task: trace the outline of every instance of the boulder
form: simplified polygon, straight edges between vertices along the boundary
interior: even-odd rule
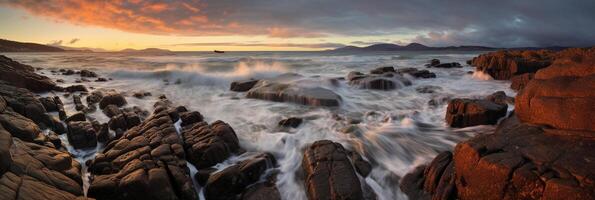
[[[142,123],[140,118],[136,113],[132,112],[122,112],[122,113],[115,116],[114,116],[109,120],[108,125],[110,129],[116,131],[120,130],[121,131],[125,131]]]
[[[446,151],[439,154],[436,157],[429,165],[425,166],[426,165],[419,166],[402,178],[400,185],[401,190],[411,198],[409,199],[422,199],[445,200],[456,199],[456,188],[454,176],[454,171],[451,152]]]
[[[457,98],[450,101],[447,108],[447,112],[445,118],[447,123],[452,127],[460,128],[464,127],[480,125],[492,125],[496,124],[498,120],[502,117],[506,116],[508,106],[505,104],[498,104],[494,102],[488,100],[470,99],[461,99]]]
[[[87,107],[82,103],[81,96],[79,95],[74,94],[72,95],[74,106],[75,104],[75,110],[78,111],[82,111],[86,109]]]
[[[305,176],[305,186],[308,199],[363,199],[363,194],[361,185],[354,168],[348,157],[347,152],[341,144],[326,140],[322,140],[314,143],[305,150],[302,162],[302,166]]]
[[[402,74],[400,75],[408,74],[416,78],[436,78],[436,74],[431,72],[428,70],[419,70],[416,68],[402,68],[397,70],[397,73]]]
[[[73,121],[67,123],[68,127],[67,137],[69,142],[73,147],[77,149],[88,148],[93,148],[97,146],[97,137],[96,132],[91,123],[86,121]]]
[[[86,87],[83,85],[72,85],[70,86],[69,86],[65,88],[64,87],[64,91],[72,93],[77,92],[86,92],[88,91]]]
[[[511,80],[511,86],[510,86],[513,90],[518,91],[525,87],[529,82],[531,80],[534,78],[534,73],[523,73],[525,74],[517,75],[513,76],[510,80]]]
[[[87,196],[98,199],[181,199],[186,200],[199,199],[189,173],[181,140],[177,133],[172,120],[168,114],[168,108],[159,103],[151,116],[140,124],[128,130],[119,137],[108,142],[104,150],[96,154],[95,158],[87,163],[91,178]]]
[[[100,91],[93,91],[90,95],[86,97],[87,104],[90,105],[95,104],[100,102],[103,97],[103,93]]]
[[[51,116],[47,114],[45,109],[43,105],[35,96],[35,95],[26,89],[22,88],[19,88],[9,85],[2,81],[0,81],[0,97],[2,97],[5,102],[6,106],[11,108],[15,112],[34,121],[38,125],[44,127],[55,129],[54,121]]]
[[[515,103],[515,111],[521,121],[529,123],[546,125],[560,129],[576,130],[581,131],[595,131],[595,118],[593,114],[595,110],[595,80],[595,74],[582,77],[571,77],[565,76],[542,80],[543,79],[534,79],[517,95]]]
[[[63,110],[63,104],[59,97],[57,96],[53,96],[55,97],[44,97],[38,98],[39,101],[43,106],[47,112],[58,112],[59,110]]]
[[[456,62],[451,62],[453,63],[443,63],[435,65],[430,66],[428,67],[439,68],[462,68],[462,65],[460,63]]]
[[[270,154],[266,153],[262,153],[241,162],[235,165],[233,165],[211,175],[208,180],[205,186],[205,198],[208,199],[219,200],[234,199],[235,196],[242,194],[246,187],[259,181],[267,169],[274,167],[275,163],[274,157]]]
[[[135,98],[142,99],[145,97],[153,95],[149,92],[139,91],[140,92],[135,92],[133,95]]]
[[[0,125],[4,127],[7,131],[11,133],[13,137],[15,137],[27,142],[43,142],[44,137],[40,128],[31,120],[17,113],[10,110],[3,110],[5,111],[0,113]]]
[[[505,92],[503,91],[498,91],[488,96],[487,95],[485,99],[494,103],[503,105],[506,104],[514,104],[514,98],[512,97],[507,96]]]
[[[556,58],[551,65],[545,68],[541,69],[535,73],[535,79],[547,79],[564,76],[569,77],[581,77],[593,75],[595,74],[595,47],[590,48],[572,48],[561,51],[556,54]]]
[[[392,73],[396,72],[394,68],[395,67],[389,66],[385,66],[387,67],[381,67],[374,69],[370,71],[370,74],[383,74],[389,72],[394,72]]]
[[[47,77],[46,76],[38,75],[33,67],[15,61],[5,56],[0,55],[0,80],[5,82],[11,85],[21,88],[25,88],[34,92],[45,92],[53,90],[57,88],[56,84]]]
[[[122,110],[117,106],[112,104],[113,105],[109,105],[104,108],[103,109],[103,113],[107,116],[111,118],[120,114],[122,114]]]
[[[255,80],[251,79],[252,80],[239,81],[235,81],[231,83],[230,88],[231,91],[241,92],[245,92],[253,88],[259,80]]]
[[[73,121],[86,121],[86,117],[84,113],[80,112],[78,112],[74,114],[67,118],[66,118],[65,122],[67,123]]]
[[[433,59],[431,60],[430,60],[428,64],[425,65],[428,67],[435,66],[440,64],[441,63],[439,59]]]
[[[184,148],[186,151],[187,160],[191,163],[198,169],[208,168],[218,163],[223,161],[233,154],[238,152],[240,149],[239,142],[234,130],[229,125],[222,121],[216,121],[209,125],[205,122],[200,122],[191,124],[184,127],[182,131],[182,135],[184,143]]]
[[[545,50],[528,50],[526,51],[498,51],[480,55],[472,59],[471,64],[472,66],[476,67],[477,71],[481,71],[486,73],[497,80],[507,80],[516,75],[520,75],[526,73],[534,73],[539,70],[548,66],[552,63],[555,52]]]
[[[303,118],[291,117],[282,120],[278,122],[278,125],[282,127],[289,127],[296,128],[303,122]]]
[[[389,90],[401,88],[403,86],[411,85],[411,82],[393,70],[383,69],[387,71],[383,74],[377,74],[380,70],[377,69],[376,74],[370,74],[366,75],[359,72],[350,72],[347,77],[348,84],[356,86],[363,89],[385,90]]]
[[[251,98],[260,99],[278,102],[290,102],[304,105],[317,106],[339,106],[341,101],[341,97],[329,89],[320,86],[322,83],[318,80],[312,80],[297,74],[284,74],[272,79],[265,80],[261,80],[251,89],[247,93],[246,97]]]
[[[263,182],[261,183],[257,183],[250,186],[246,189],[244,191],[241,196],[241,200],[282,200],[281,195],[275,184],[276,183],[267,182]]]
[[[71,69],[62,69],[60,70],[62,73],[62,75],[71,75],[75,74],[75,71]]]
[[[180,114],[180,119],[182,120],[181,125],[182,127],[188,125],[193,124],[198,122],[202,122],[204,118],[198,111],[193,111],[191,112],[184,112]]]
[[[99,108],[102,109],[109,105],[116,105],[116,106],[120,107],[126,104],[127,102],[125,98],[119,93],[111,91],[106,93],[105,93],[100,102],[99,103]]]
[[[97,77],[97,74],[95,72],[88,70],[84,69],[80,71],[80,76],[83,77]]]

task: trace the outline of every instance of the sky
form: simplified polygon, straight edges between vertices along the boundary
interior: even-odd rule
[[[413,42],[421,43],[429,46],[474,45],[498,47],[595,46],[595,0],[500,0],[496,1],[464,0],[287,0],[185,0],[181,1],[141,0],[0,0],[0,38],[12,40],[78,48],[91,48],[109,50],[156,48],[184,51],[209,51],[215,49],[232,51],[319,50],[336,48],[348,45],[365,46],[377,43],[407,44]]]

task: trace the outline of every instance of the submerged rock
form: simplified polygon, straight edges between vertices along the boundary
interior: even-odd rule
[[[348,84],[357,86],[363,89],[386,90],[390,90],[397,89],[403,86],[411,85],[411,82],[403,77],[395,71],[393,67],[380,67],[382,68],[375,69],[371,71],[371,74],[365,74],[358,72],[350,72],[347,76]]]
[[[308,79],[307,78],[297,74],[284,74],[272,79],[261,80],[251,89],[248,92],[246,96],[249,98],[253,98],[281,102],[290,102],[304,105],[317,106],[340,106],[341,98],[339,95],[328,89],[321,87],[319,81]]]
[[[241,162],[235,165],[233,165],[211,175],[210,176],[205,186],[205,199],[219,199],[223,200],[228,199],[234,199],[234,197],[243,193],[249,185],[253,184],[259,181],[267,169],[274,167],[276,162],[273,156],[267,153],[262,153]],[[275,196],[272,192],[270,195],[273,197]]]
[[[314,143],[307,148],[302,161],[302,165],[305,175],[305,186],[308,199],[363,199],[363,194],[361,185],[354,168],[349,159],[346,151],[341,144],[326,140],[322,140]]]
[[[437,68],[461,68],[463,67],[460,63],[456,62],[451,62],[453,63],[443,63],[435,65],[430,66],[428,67]]]
[[[97,74],[95,72],[88,70],[84,69],[80,71],[80,76],[83,77],[97,77]]]
[[[290,118],[284,119],[278,122],[278,125],[282,127],[289,127],[296,128],[303,122],[303,118],[291,117]]]

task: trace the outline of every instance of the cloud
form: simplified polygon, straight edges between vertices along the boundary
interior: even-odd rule
[[[77,38],[74,38],[72,39],[67,43],[70,44],[74,44],[79,41],[81,40]]]
[[[79,0],[0,0],[3,5],[28,10],[31,14],[76,24],[99,26],[132,32],[167,35],[202,36],[227,35],[265,35],[282,38],[295,37],[372,36],[408,35],[411,40],[406,42],[422,42],[428,45],[542,46],[560,45],[569,46],[595,45],[595,0],[522,0],[479,1],[469,0],[452,1],[430,0],[377,0],[373,2],[357,0],[259,0],[243,1],[221,0],[144,1],[136,0],[105,1]]]
[[[282,47],[303,48],[326,49],[344,47],[344,44],[336,43],[268,43],[252,42],[248,43],[216,42],[211,43],[207,42],[201,42],[199,43],[185,43],[166,45],[164,46],[197,46],[195,47],[202,46],[224,46],[247,47]]]
[[[55,40],[50,42],[46,45],[55,46],[62,46],[63,40]]]

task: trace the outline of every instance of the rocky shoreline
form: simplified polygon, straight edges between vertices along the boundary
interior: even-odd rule
[[[512,79],[512,88],[520,90],[514,101],[514,111],[505,119],[499,122],[495,133],[479,135],[467,141],[457,144],[453,152],[442,152],[431,163],[419,166],[402,179],[400,188],[412,199],[595,199],[594,171],[595,167],[595,118],[591,115],[595,109],[595,47],[585,49],[569,49],[557,52],[551,51],[502,51],[480,55],[469,62],[479,70],[489,74],[497,80]],[[452,100],[445,118],[452,127],[462,127],[480,124],[493,124],[494,121],[484,119],[498,119],[505,114],[494,115],[489,112],[494,106],[484,100],[466,100],[462,106],[460,100]]]
[[[128,95],[112,89],[97,89],[86,86],[84,82],[112,80],[92,71],[65,69],[50,71],[65,76],[80,76],[73,86],[62,87],[55,83],[64,83],[60,78],[54,81],[38,72],[34,67],[22,64],[0,55],[0,199],[198,199],[200,187],[206,199],[282,199],[275,183],[279,168],[275,155],[268,152],[248,152],[244,150],[231,124],[221,121],[206,122],[201,113],[176,104],[163,95],[142,91],[131,94],[133,98],[156,101],[151,110],[146,110],[125,99]],[[511,79],[513,88],[521,91],[514,99],[499,91],[483,99],[443,99],[448,105],[445,121],[452,127],[466,127],[480,125],[498,125],[496,133],[480,135],[458,144],[453,152],[440,153],[430,164],[418,167],[400,180],[401,188],[411,199],[478,199],[574,197],[578,199],[593,199],[593,178],[595,138],[592,113],[595,102],[595,49],[570,49],[559,52],[542,51],[496,52],[478,56],[469,63],[497,79]],[[438,60],[431,60],[426,69],[381,67],[367,73],[351,72],[344,78],[327,79],[288,73],[274,78],[233,82],[230,91],[243,92],[249,98],[314,106],[336,107],[342,105],[342,96],[320,85],[335,85],[341,80],[353,87],[372,90],[394,90],[411,85],[413,79],[436,78],[435,68],[460,68],[460,63],[442,63]],[[364,179],[371,173],[372,165],[356,152],[350,151],[335,141],[319,140],[304,148],[300,174],[308,199],[378,199]],[[97,150],[95,156],[83,162],[70,153],[71,149],[80,150]],[[279,122],[280,128],[298,128],[304,119],[292,117]],[[233,156],[244,158],[223,168],[215,166]],[[66,112],[63,104],[67,101],[74,102],[74,111]],[[419,93],[430,93],[438,87],[415,88]],[[513,101],[516,107],[512,115],[506,111]],[[103,115],[102,119],[95,119],[91,114]]]

